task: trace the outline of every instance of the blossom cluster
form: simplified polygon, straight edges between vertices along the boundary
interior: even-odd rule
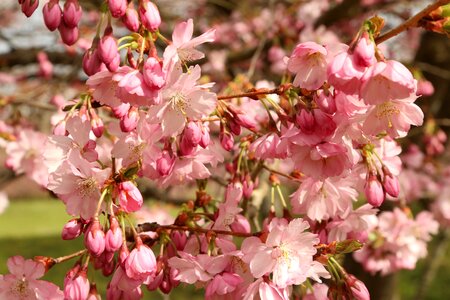
[[[205,56],[203,49],[208,44],[224,37],[213,28],[195,37],[193,18],[175,25],[170,40],[159,31],[162,22],[158,7],[148,0],[140,1],[137,11],[132,1],[109,0],[99,21],[96,35],[83,55],[82,67],[87,76],[86,91],[71,101],[53,99],[58,111],[54,117],[53,134],[49,136],[29,128],[18,130],[0,122],[6,137],[7,166],[19,174],[24,173],[61,200],[71,218],[64,226],[61,236],[64,240],[83,238],[84,248],[75,254],[60,258],[39,257],[33,261],[14,256],[8,263],[10,274],[1,277],[0,294],[19,299],[95,299],[99,297],[95,284],[88,279],[89,265],[111,279],[106,294],[106,299],[141,299],[144,288],[168,293],[182,282],[205,289],[205,299],[289,299],[296,296],[306,299],[345,298],[368,299],[368,292],[363,283],[345,271],[336,258],[352,251],[367,271],[384,275],[402,269],[412,269],[427,253],[426,244],[439,229],[432,213],[422,212],[415,217],[404,205],[406,200],[420,198],[422,190],[411,196],[421,185],[412,184],[415,189],[404,187],[413,181],[408,174],[421,166],[413,149],[404,155],[405,169],[400,158],[401,148],[396,139],[406,137],[411,127],[423,125],[424,115],[416,101],[423,92],[409,69],[399,61],[386,59],[375,41],[379,31],[377,19],[367,20],[349,45],[331,40],[323,44],[307,41],[298,43],[288,56],[274,48],[273,69],[286,75],[280,84],[261,80],[245,92],[234,93],[231,85],[216,85],[203,75],[204,69],[200,62]],[[186,202],[172,224],[146,223],[136,225],[134,217],[143,207],[145,196],[138,187],[150,182],[160,190],[179,185],[196,191],[194,199]],[[77,0],[67,0],[62,10],[58,0],[49,0],[44,7],[44,22],[51,31],[58,29],[65,45],[76,44],[82,11]],[[73,258],[78,258],[65,277],[63,290],[50,283],[38,279],[55,264]],[[432,154],[441,153],[445,136],[428,136],[427,151]],[[435,203],[435,217],[442,222],[450,220],[440,207],[448,205],[447,197]],[[32,15],[36,1],[19,1],[25,14]],[[118,39],[113,19],[132,32]],[[385,212],[383,205],[386,199],[404,207]],[[264,209],[264,198],[269,210],[260,216],[255,211]],[[218,192],[206,185],[216,183]]]

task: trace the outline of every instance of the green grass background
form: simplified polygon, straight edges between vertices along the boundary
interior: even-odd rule
[[[83,249],[81,238],[71,241],[63,241],[60,237],[61,229],[69,217],[65,212],[63,204],[59,200],[39,199],[20,200],[11,201],[10,205],[0,217],[0,274],[7,273],[6,261],[10,256],[19,255],[29,258],[39,255],[58,257]],[[450,289],[446,288],[450,285],[450,249],[446,249],[446,256],[439,268],[427,294],[427,299],[450,299]],[[420,284],[421,274],[425,267],[426,261],[422,260],[415,271],[404,271],[400,272],[397,289],[398,299],[414,299],[417,288]],[[63,264],[55,266],[45,275],[44,279],[52,281],[62,287],[63,278],[68,269],[74,264],[73,260]],[[203,298],[201,291],[196,291],[194,287],[184,285],[177,288],[169,299],[189,299],[194,300]],[[89,271],[90,280],[94,279],[100,292],[104,295],[106,286],[110,278],[105,278],[99,273]],[[165,299],[158,293],[146,293],[144,299]]]

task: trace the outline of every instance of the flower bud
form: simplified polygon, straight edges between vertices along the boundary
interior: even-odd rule
[[[142,280],[146,278],[151,275],[155,275],[157,268],[156,260],[155,256],[153,252],[147,245],[143,244],[140,238],[136,238],[136,247],[133,249],[125,262],[125,270],[128,277],[137,280]]]
[[[156,160],[156,169],[159,175],[162,176],[167,176],[171,171],[173,167],[175,160],[175,159],[171,157],[169,153],[167,151],[163,151],[162,156]]]
[[[296,116],[296,123],[305,134],[310,134],[314,132],[315,126],[315,119],[313,113],[306,110],[307,109],[302,109]]]
[[[118,55],[118,47],[116,39],[113,37],[112,32],[112,28],[108,26],[105,30],[105,34],[104,35],[100,40],[98,46],[98,50],[97,54],[102,61],[102,62],[106,64],[106,65],[112,62],[114,58]]]
[[[157,31],[161,23],[161,18],[157,6],[153,3],[147,0],[143,0],[140,4],[139,9],[139,13],[141,21],[144,27],[151,31]]]
[[[121,208],[126,212],[134,212],[140,209],[143,203],[143,199],[141,194],[138,188],[130,181],[126,181],[120,183],[118,187],[119,189],[119,200]]]
[[[64,225],[61,235],[63,240],[71,240],[77,238],[82,233],[83,225],[83,224],[80,219],[73,219],[69,221]]]
[[[233,232],[244,233],[250,233],[251,231],[251,226],[248,220],[243,216],[239,214],[235,216],[235,220],[230,226],[230,227]]]
[[[118,258],[119,264],[123,266],[128,257],[130,253],[127,247],[126,243],[123,243],[120,249]]]
[[[83,157],[83,158],[90,162],[93,162],[97,160],[98,158],[98,154],[95,149],[96,147],[96,142],[93,140],[88,140],[86,144],[84,145],[82,150],[81,153]]]
[[[86,233],[85,232],[85,237],[84,242],[86,247],[93,256],[97,257],[101,255],[104,251],[105,249],[105,235],[101,227],[99,220],[95,217],[90,223]]]
[[[72,28],[77,27],[82,15],[82,10],[78,2],[78,0],[67,0],[64,5],[63,13],[63,17],[64,23],[68,28]]]
[[[120,56],[118,52],[117,54],[109,64],[106,64],[107,69],[111,72],[116,72],[120,65]]]
[[[354,50],[354,54],[356,62],[359,66],[366,67],[373,65],[376,61],[375,54],[375,47],[374,43],[370,40],[369,34],[367,32],[363,32],[362,36],[361,37],[357,43],[355,48]]]
[[[90,286],[89,294],[88,295],[87,300],[101,300],[101,298],[99,294],[98,293],[95,283],[92,283]]]
[[[129,132],[135,129],[137,126],[139,120],[139,116],[138,109],[135,107],[131,107],[128,112],[120,121],[120,127],[123,132]]]
[[[180,152],[181,156],[186,156],[190,155],[195,151],[196,147],[197,146],[193,146],[188,142],[187,142],[186,138],[182,138],[180,145]]]
[[[39,0],[24,0],[21,4],[21,9],[24,14],[28,17],[29,17],[32,15],[39,5]]]
[[[207,148],[210,143],[210,136],[208,128],[202,126],[202,136],[200,141],[199,144],[203,149]]]
[[[97,53],[98,53],[98,49],[96,48],[93,49],[91,48],[84,53],[82,61],[82,66],[85,73],[89,76],[91,76],[95,74],[101,70],[101,65],[102,63]]]
[[[61,22],[61,23],[58,28],[58,30],[60,33],[62,40],[66,45],[70,46],[74,44],[75,44],[78,39],[79,35],[79,31],[78,27],[69,28],[64,22]]]
[[[64,279],[64,299],[87,299],[89,293],[90,287],[86,272],[86,270],[82,269],[77,264],[75,267],[69,270]]]
[[[138,13],[137,12],[132,5],[132,3],[129,3],[131,4],[127,7],[125,15],[122,17],[122,21],[127,28],[131,31],[136,33],[139,29],[140,24],[139,19]]]
[[[56,30],[59,26],[61,22],[62,18],[62,11],[60,6],[59,5],[59,0],[51,0],[45,4],[43,8],[43,15],[45,24],[47,28],[51,31],[52,31]]]
[[[234,141],[233,137],[230,133],[226,132],[221,132],[219,135],[220,142],[222,146],[226,151],[230,151],[232,150],[234,145]]]
[[[254,183],[251,179],[250,176],[247,176],[245,180],[242,182],[243,190],[243,194],[244,198],[248,198],[247,199],[251,198],[253,191],[254,187]]]
[[[105,239],[105,247],[106,251],[113,252],[117,251],[121,248],[123,241],[122,231],[117,220],[114,216],[110,216],[110,227],[106,234]]]
[[[363,282],[355,278],[353,275],[350,274],[346,276],[346,283],[350,288],[350,290],[354,299],[359,300],[370,300],[370,296],[369,292],[367,288]]]
[[[164,86],[165,82],[164,75],[161,64],[159,63],[157,59],[153,57],[149,57],[146,61],[144,65],[143,76],[144,81],[149,87],[153,87],[158,89]]]
[[[102,119],[98,117],[98,116],[94,109],[90,109],[89,112],[90,116],[90,120],[92,129],[92,131],[97,138],[99,138],[103,135],[104,129],[104,125]]]
[[[366,183],[364,192],[367,199],[368,203],[375,207],[379,207],[384,201],[385,197],[382,185],[374,174],[370,174],[369,177],[368,181]]]
[[[128,103],[123,103],[118,106],[112,108],[113,114],[114,112],[115,117],[119,118],[123,118],[128,112],[130,108],[130,104]]]
[[[184,132],[183,139],[185,139],[187,143],[195,147],[200,143],[202,136],[202,132],[198,125],[194,122],[190,121],[185,128]]]
[[[391,196],[395,198],[399,196],[399,191],[400,191],[398,179],[384,166],[383,167],[383,174],[384,172],[383,185],[384,191]]]
[[[124,15],[127,8],[127,0],[108,0],[108,6],[112,16],[115,18],[118,18],[123,16]]]

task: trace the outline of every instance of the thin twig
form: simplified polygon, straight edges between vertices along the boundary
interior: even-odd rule
[[[376,44],[379,44],[389,39],[410,28],[416,26],[418,22],[440,6],[450,3],[450,0],[439,0],[429,5],[421,11],[403,23],[375,39]]]

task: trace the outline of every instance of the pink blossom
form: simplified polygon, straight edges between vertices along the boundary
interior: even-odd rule
[[[57,194],[65,202],[67,212],[72,215],[79,215],[84,219],[89,219],[93,217],[100,197],[100,190],[104,182],[108,177],[110,173],[110,169],[100,169],[94,164],[86,161],[76,155],[70,155],[67,162],[64,163],[49,176],[49,183],[47,188]]]
[[[378,62],[367,70],[361,79],[362,83],[360,93],[361,98],[368,104],[377,105],[391,101],[404,99],[410,102],[411,95],[415,95],[417,87],[417,82],[413,77],[410,71],[405,66],[398,62],[393,60],[391,60],[384,62],[382,61]]]
[[[189,70],[189,73],[182,73],[180,69],[175,68],[169,73],[165,88],[162,89],[162,101],[160,104],[150,107],[149,115],[153,116],[153,122],[161,123],[164,136],[172,136],[180,133],[186,122],[186,117],[195,120],[208,115],[215,109],[217,98],[216,94],[205,90],[206,86],[198,85],[197,81],[200,79],[201,68],[197,65]]]
[[[72,28],[77,27],[82,15],[82,11],[81,7],[78,2],[78,0],[67,0],[64,5],[63,14],[64,25],[68,27],[68,28]]]
[[[363,126],[363,131],[368,134],[372,135],[376,135],[385,131],[393,138],[404,137],[410,129],[411,125],[420,126],[423,122],[424,115],[420,107],[413,103],[402,101],[394,100],[392,101],[387,101],[376,105],[369,109],[367,113],[367,117],[364,121]]]
[[[83,299],[87,299],[90,289],[90,285],[87,277],[86,270],[82,269],[77,265],[69,271],[64,279],[64,299],[75,299],[79,300]]]
[[[281,288],[277,286],[272,282],[267,280],[267,281],[262,278],[260,278],[248,286],[246,292],[243,296],[244,300],[260,299],[261,300],[286,300],[290,299],[290,293],[288,288]]]
[[[69,221],[64,225],[61,235],[63,240],[70,240],[74,239],[79,236],[80,236],[83,228],[83,222],[79,219],[73,219]]]
[[[154,32],[157,31],[161,23],[161,19],[158,8],[157,7],[154,3],[149,1],[150,0],[142,0],[144,1],[140,1],[139,12],[140,18],[143,25],[145,27],[149,30]]]
[[[363,67],[368,67],[376,63],[375,50],[376,45],[371,40],[368,33],[365,30],[356,45],[353,53],[357,64]]]
[[[200,59],[204,57],[204,54],[196,49],[194,48],[206,42],[213,42],[215,39],[215,30],[213,29],[209,30],[198,37],[192,38],[193,32],[193,20],[189,19],[187,22],[183,22],[176,25],[173,32],[172,37],[172,44],[166,47],[164,54],[164,60],[167,61],[173,59],[177,62],[178,61],[185,63],[191,61]]]
[[[127,8],[127,0],[108,0],[108,6],[112,16],[116,18],[122,17],[125,13]]]
[[[25,260],[22,256],[15,256],[8,259],[7,264],[10,274],[4,275],[0,275],[0,298],[3,299],[13,300],[30,299],[52,299],[50,300],[64,299],[62,291],[55,284],[42,280],[37,280],[45,274],[45,268],[43,264],[34,261],[30,259]]]
[[[45,187],[48,182],[48,171],[42,159],[42,157],[46,142],[46,136],[42,133],[28,129],[21,129],[19,133],[16,141],[9,142],[6,147],[6,151],[7,157],[6,162],[6,166],[12,169],[17,174],[22,174],[24,173],[38,184]]]
[[[132,250],[126,260],[124,265],[127,276],[135,280],[141,280],[143,281],[149,277],[154,277],[156,272],[156,259],[154,254],[152,250],[139,239],[136,243],[136,247]]]
[[[328,77],[328,81],[338,90],[350,95],[353,94],[358,94],[361,84],[360,79],[363,75],[365,68],[359,65],[356,61],[355,56],[349,53],[346,48],[346,50],[342,51],[335,56],[330,63],[327,70]]]
[[[358,194],[356,190],[350,186],[350,181],[345,179],[335,178],[330,178],[323,180],[308,178],[303,181],[299,188],[291,197],[292,211],[298,214],[306,214],[310,219],[319,221],[324,220],[338,216],[344,216],[351,210],[352,202],[356,200]]]
[[[324,47],[313,42],[305,42],[297,45],[287,63],[288,70],[296,74],[293,83],[296,86],[310,90],[315,90],[322,86],[327,76],[327,63],[326,61],[327,51]]]
[[[60,6],[59,5],[59,0],[51,0],[44,5],[43,10],[43,15],[45,24],[50,31],[52,31],[56,30],[59,26],[62,19],[62,11]]]
[[[64,21],[62,21],[59,26],[58,30],[61,36],[62,41],[67,45],[69,46],[73,45],[77,42],[79,35],[79,28],[77,27],[70,27],[66,25]]]
[[[121,208],[126,212],[133,212],[138,210],[142,207],[143,200],[142,196],[136,185],[129,181],[125,181],[120,183],[118,187],[119,200]]]
[[[283,288],[293,284],[301,284],[309,277],[320,282],[319,277],[329,277],[329,275],[323,266],[319,263],[313,260],[313,256],[316,252],[314,245],[319,242],[317,235],[304,231],[309,228],[309,224],[299,218],[293,220],[288,225],[286,220],[282,219],[274,219],[269,225],[269,233],[264,244],[259,238],[255,237],[246,238],[243,242],[241,249],[244,254],[243,260],[249,264],[250,270],[255,278],[259,278],[265,275],[272,273],[273,277],[273,283],[278,287]]]

